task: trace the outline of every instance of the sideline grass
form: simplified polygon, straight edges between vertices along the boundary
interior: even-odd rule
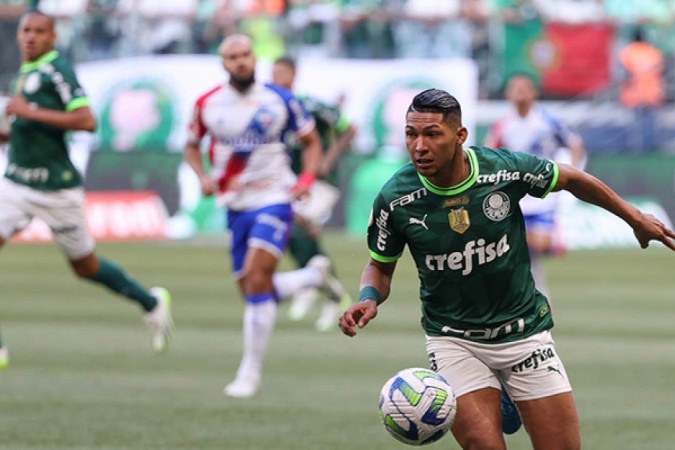
[[[315,315],[299,323],[289,322],[283,306],[267,360],[261,393],[253,400],[233,400],[222,396],[222,388],[235,372],[241,352],[241,302],[229,275],[229,263],[222,239],[179,242],[100,244],[98,252],[118,262],[147,285],[163,285],[172,291],[177,329],[170,353],[157,357],[150,350],[148,334],[142,324],[140,310],[98,287],[75,280],[52,245],[11,245],[0,252],[0,333],[11,351],[11,365],[0,376],[0,450],[93,449],[369,450],[407,448],[390,438],[379,424],[376,407],[379,389],[389,375],[404,367],[426,365],[416,297],[417,281],[408,256],[398,266],[392,299],[382,307],[379,318],[352,340],[336,332],[320,334],[313,330]],[[553,332],[574,386],[581,418],[584,449],[672,450],[675,437],[675,327],[675,255],[663,249],[572,252],[564,258],[547,263],[557,325]],[[367,254],[363,241],[333,232],[324,242],[337,262],[339,273],[354,295]],[[509,439],[509,449],[530,448],[523,430]],[[426,448],[458,448],[450,436]]]

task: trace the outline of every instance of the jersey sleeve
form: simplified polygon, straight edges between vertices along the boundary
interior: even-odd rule
[[[513,155],[520,174],[520,181],[524,186],[525,192],[531,196],[541,198],[546,197],[555,187],[557,183],[559,175],[559,169],[556,163],[550,160],[541,158],[525,153],[514,152]]]
[[[61,63],[55,66],[55,70],[51,73],[51,79],[64,107],[65,111],[73,111],[82,107],[89,106],[90,102],[79,82],[73,68],[68,64]]]
[[[316,104],[314,110],[315,117],[319,120],[327,124],[330,129],[334,130],[337,134],[344,133],[349,127],[350,123],[348,119],[342,114],[338,108],[315,100]]]
[[[289,115],[287,129],[294,132],[301,137],[310,133],[315,127],[315,122],[313,117],[303,105],[299,99],[294,96],[291,92],[279,86],[270,83],[266,83],[265,86],[278,94],[285,103]]]
[[[194,105],[191,117],[188,126],[188,135],[187,142],[190,144],[198,145],[207,132],[207,128],[203,121],[203,116],[202,114],[205,103],[210,96],[220,89],[219,86],[210,90],[198,98]]]
[[[401,256],[405,246],[405,240],[403,236],[395,230],[393,214],[388,204],[381,193],[376,198],[374,202],[370,217],[367,234],[368,245],[371,258],[380,262],[396,262]]]

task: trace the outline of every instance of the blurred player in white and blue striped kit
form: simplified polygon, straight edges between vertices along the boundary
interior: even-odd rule
[[[580,168],[584,166],[585,154],[582,138],[549,112],[537,103],[538,90],[534,80],[528,74],[520,73],[510,76],[504,94],[512,107],[511,111],[491,127],[484,141],[485,146],[493,148],[507,148],[512,151],[522,152],[564,163]],[[538,289],[546,291],[546,283],[540,268],[539,260],[542,256],[554,254],[563,250],[565,246],[556,230],[555,216],[561,202],[560,192],[542,200],[526,196],[521,200],[520,205],[525,218],[528,244],[532,259],[532,269]]]
[[[218,47],[223,65],[230,77],[228,82],[211,89],[197,100],[190,126],[185,158],[199,178],[203,195],[216,195],[218,203],[227,208],[226,221],[231,240],[232,269],[245,303],[243,323],[243,356],[235,379],[225,387],[225,395],[242,398],[253,396],[259,389],[264,357],[275,325],[278,301],[308,287],[322,287],[328,289],[338,283],[330,273],[330,263],[325,256],[315,256],[303,269],[275,274],[278,262],[285,252],[293,221],[292,202],[308,194],[320,165],[322,154],[320,141],[312,118],[293,95],[285,89],[271,84],[258,83],[255,79],[255,59],[250,38],[243,35],[230,35]],[[292,171],[284,140],[286,133],[295,133],[303,146],[303,170],[297,177]],[[209,137],[210,173],[203,166],[200,145],[203,139]]]

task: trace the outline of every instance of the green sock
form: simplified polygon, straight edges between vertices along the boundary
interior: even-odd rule
[[[145,311],[151,311],[157,304],[156,298],[151,295],[148,290],[143,287],[122,269],[114,263],[103,258],[99,258],[100,267],[92,279],[92,281],[102,284],[113,291],[139,303]]]

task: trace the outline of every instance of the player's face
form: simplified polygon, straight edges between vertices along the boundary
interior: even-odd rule
[[[52,21],[48,17],[37,14],[25,14],[20,22],[17,31],[17,41],[22,57],[22,61],[33,61],[52,50],[56,37]]]
[[[535,87],[530,79],[524,76],[514,76],[509,82],[505,94],[507,100],[516,105],[529,106],[535,101],[537,93]]]
[[[292,90],[295,74],[292,68],[285,64],[279,63],[273,65],[272,72],[272,82],[289,90]]]
[[[252,51],[251,44],[242,40],[229,43],[226,47],[222,49],[221,55],[224,68],[230,75],[231,79],[237,83],[244,83],[254,79],[254,74],[256,61]]]
[[[466,139],[468,134],[467,130],[456,120],[452,119],[445,121],[441,113],[422,112],[409,112],[406,117],[406,144],[411,161],[419,173],[438,186],[447,187],[457,183],[453,178],[453,165],[463,160],[462,146]]]

